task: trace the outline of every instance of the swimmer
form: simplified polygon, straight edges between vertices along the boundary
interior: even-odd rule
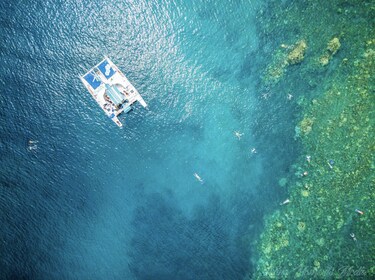
[[[284,205],[290,203],[290,201],[291,200],[287,199],[281,203],[280,204],[280,205]]]
[[[239,141],[241,138],[244,134],[239,132],[240,131],[235,131],[234,133],[235,135],[238,139]]]
[[[236,131],[234,132],[235,136],[239,139],[238,140],[242,139],[240,138],[245,134],[243,133],[238,132],[240,131]]]
[[[290,93],[287,95],[287,99],[290,100],[293,98],[293,94],[292,96]]]
[[[311,157],[312,156],[308,155],[306,157],[307,162],[310,163],[311,159]]]
[[[204,182],[202,178],[196,173],[193,174],[196,179],[200,182],[203,183]]]
[[[32,145],[34,146],[29,146],[28,149],[31,150],[36,150],[37,149],[37,145]]]
[[[351,233],[350,235],[354,241],[358,241],[357,240],[354,233]]]
[[[270,93],[263,93],[262,96],[262,98],[266,100],[270,97]]]
[[[36,142],[37,143],[40,141],[36,140],[29,140],[28,143],[28,148],[27,146],[28,150],[32,151],[30,150],[36,150],[37,148]]]
[[[251,150],[251,153],[256,154],[257,152],[256,148],[253,147]]]

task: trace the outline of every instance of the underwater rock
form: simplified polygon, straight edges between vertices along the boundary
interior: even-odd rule
[[[292,65],[300,63],[304,58],[305,51],[307,47],[305,40],[301,40],[297,42],[294,47],[288,55],[287,60],[288,63]]]
[[[324,54],[319,58],[319,62],[321,66],[325,66],[329,64],[329,63],[332,58],[340,48],[341,46],[341,44],[338,38],[336,37],[335,37],[327,43],[327,47]]]
[[[279,186],[284,187],[285,187],[288,181],[287,178],[281,178],[278,182]]]
[[[267,77],[266,75],[267,80],[271,81],[272,82],[278,82],[281,77],[282,77],[284,73],[284,69],[282,65],[280,66],[273,66],[268,69],[267,70]]]
[[[328,64],[330,60],[330,56],[327,54],[323,55],[319,58],[319,61],[320,65],[324,66],[328,65]]]
[[[319,238],[321,239],[316,240],[316,242],[319,246],[323,247],[321,246],[324,246],[325,242],[324,238]]]
[[[374,58],[375,56],[375,51],[372,49],[367,49],[363,55],[363,57],[367,59],[370,58]]]
[[[272,61],[267,68],[264,74],[263,78],[266,84],[275,84],[279,82],[279,81],[283,76],[286,69],[285,69],[288,64],[285,53],[279,50],[273,54]]]
[[[299,40],[296,44],[289,46],[282,43],[281,48],[291,51],[287,52],[280,50],[276,51],[272,59],[273,60],[266,70],[263,78],[266,83],[271,84],[276,84],[283,76],[287,66],[297,64],[301,62],[304,58],[305,50],[307,49],[307,45],[305,40]]]
[[[334,38],[330,41],[329,41],[327,45],[327,49],[331,54],[332,55],[333,55],[340,49],[341,45],[341,44],[338,38],[336,37]]]
[[[303,120],[300,122],[299,127],[301,133],[305,135],[309,134],[312,130],[312,126],[314,122],[315,121],[311,118],[305,116]]]
[[[304,231],[306,227],[306,224],[303,222],[298,222],[298,223],[297,227],[300,232]]]
[[[301,193],[303,197],[308,197],[309,196],[309,192],[306,190],[302,190]]]
[[[285,238],[281,240],[281,247],[285,247],[289,246],[289,240],[286,238]]]
[[[271,253],[272,249],[271,245],[269,245],[264,248],[263,249],[264,254],[267,255],[270,253]]]

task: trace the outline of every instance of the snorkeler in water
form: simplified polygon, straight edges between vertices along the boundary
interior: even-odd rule
[[[37,149],[37,145],[36,144],[40,141],[36,140],[29,140],[28,143],[28,149],[31,150],[35,150]]]
[[[353,241],[357,241],[357,240],[354,233],[350,233],[351,238],[352,236]]]
[[[238,139],[239,141],[241,138],[244,134],[239,132],[240,131],[235,131],[234,133],[235,135]]]
[[[31,150],[36,150],[37,149],[37,145],[31,145],[33,146],[28,146],[28,149]]]
[[[196,173],[193,174],[193,175],[199,182],[203,183],[204,182],[202,178]]]

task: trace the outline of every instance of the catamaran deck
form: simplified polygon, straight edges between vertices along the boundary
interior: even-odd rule
[[[96,101],[106,114],[109,117],[121,128],[122,124],[117,117],[122,113],[127,113],[132,109],[132,105],[137,101],[144,107],[148,107],[146,103],[133,85],[128,80],[125,76],[109,58],[105,57],[106,58],[87,72],[87,73],[80,77],[82,82]]]

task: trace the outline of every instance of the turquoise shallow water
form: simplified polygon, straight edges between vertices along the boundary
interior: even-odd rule
[[[245,1],[167,1],[149,2],[115,1],[105,4],[100,1],[67,1],[58,3],[51,1],[7,1],[2,3],[0,15],[2,68],[0,73],[1,91],[1,186],[0,191],[1,227],[0,268],[2,279],[57,279],[240,279],[252,271],[257,254],[253,246],[261,230],[264,214],[272,210],[284,196],[277,184],[278,179],[285,173],[297,150],[292,139],[294,108],[286,99],[262,86],[258,72],[274,40],[261,33],[259,11],[265,3]],[[98,61],[107,54],[132,81],[149,105],[149,111],[139,107],[126,117],[123,130],[115,127],[98,108],[77,77]],[[27,142],[31,139],[39,141],[36,150],[29,151]],[[192,176],[196,172],[205,180],[202,185]],[[233,134],[238,130],[244,133],[240,141]],[[274,98],[261,98],[265,92]],[[256,155],[249,152],[254,146],[257,150]]]

